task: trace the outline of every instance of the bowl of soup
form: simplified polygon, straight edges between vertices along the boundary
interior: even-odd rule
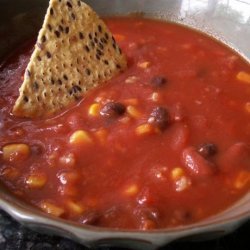
[[[48,1],[27,1],[14,7],[4,1],[0,1],[2,15],[0,23],[1,40],[0,45],[0,184],[0,207],[19,221],[36,230],[49,232],[73,239],[88,246],[122,246],[142,249],[153,249],[180,238],[202,239],[221,236],[234,230],[249,219],[250,157],[250,49],[248,45],[250,30],[246,24],[249,19],[249,4],[243,3],[237,9],[233,3],[227,9],[222,1],[193,1],[191,5],[184,1],[85,1],[101,15],[127,59],[128,68],[105,84],[90,91],[74,105],[51,117],[31,119],[14,117],[12,109],[36,40],[36,35],[41,25]],[[95,33],[85,34],[98,46],[104,46],[108,37],[103,34],[103,39],[94,41]],[[83,39],[83,47],[87,50],[92,43]],[[82,4],[75,1],[69,1],[69,5]],[[65,77],[60,81],[70,81]]]

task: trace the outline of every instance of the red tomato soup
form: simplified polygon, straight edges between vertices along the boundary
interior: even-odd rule
[[[104,227],[146,230],[171,227],[193,223],[226,209],[250,190],[250,65],[229,48],[207,36],[187,28],[175,24],[137,18],[109,18],[106,22],[128,59],[128,69],[102,86],[90,92],[78,103],[63,113],[49,119],[39,119],[33,120],[14,117],[11,113],[34,43],[24,47],[7,59],[1,67],[0,78],[0,179],[13,193],[42,210],[53,215],[80,223]]]

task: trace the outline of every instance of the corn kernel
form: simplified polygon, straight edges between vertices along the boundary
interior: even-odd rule
[[[44,201],[40,203],[40,207],[41,209],[49,214],[51,214],[58,217],[62,215],[64,213],[64,209],[59,207],[55,205],[50,202],[46,201]]]
[[[139,78],[135,76],[132,76],[128,77],[125,81],[125,83],[130,83],[128,84],[132,83],[135,83],[138,79]]]
[[[70,137],[70,141],[69,139],[70,144],[75,145],[82,144],[86,144],[86,143],[88,144],[93,142],[91,138],[87,132],[83,130],[77,130],[79,131],[75,131]]]
[[[135,131],[137,135],[141,135],[150,134],[153,132],[154,132],[154,131],[153,127],[149,124],[141,124],[143,125],[139,125],[136,129]]]
[[[47,181],[47,177],[43,174],[32,174],[27,178],[26,183],[30,188],[41,188],[45,185]]]
[[[241,171],[236,178],[234,185],[236,189],[241,189],[243,188],[250,183],[250,173],[246,171]]]
[[[158,92],[153,92],[150,99],[154,102],[158,102],[160,100],[160,96]]]
[[[126,105],[138,105],[139,102],[138,99],[134,98],[129,98],[131,99],[126,99],[121,102],[124,103]]]
[[[72,212],[76,214],[82,214],[85,210],[85,208],[81,205],[77,203],[72,201],[68,201],[67,204],[67,205],[71,211]]]
[[[133,184],[131,185],[125,189],[124,193],[129,196],[132,196],[137,194],[139,190],[137,185],[135,184]]]
[[[150,66],[150,62],[146,61],[144,62],[139,63],[136,65],[140,68],[145,69],[149,67]]]
[[[176,182],[175,185],[176,185],[175,189],[178,193],[179,192],[186,190],[191,184],[191,180],[185,176],[180,177]]]
[[[249,83],[250,85],[250,74],[246,72],[242,71],[238,73],[236,77],[237,79],[246,83]]]
[[[137,110],[139,109],[137,109],[133,106],[129,105],[128,107],[127,105],[127,112],[130,116],[134,118],[138,118],[141,117],[141,113]]]
[[[246,112],[250,114],[250,102],[248,102],[245,104],[245,108]]]
[[[171,176],[173,180],[177,180],[178,179],[184,175],[184,172],[182,168],[178,167],[177,167],[173,169],[171,173]]]
[[[100,109],[100,104],[99,103],[95,103],[93,104],[89,107],[88,114],[91,116],[95,117],[99,115]]]
[[[10,144],[3,147],[3,158],[4,160],[13,162],[20,161],[24,160],[28,158],[30,153],[30,149],[28,145],[24,144]]]
[[[95,134],[101,144],[105,144],[105,143],[107,139],[108,134],[107,130],[103,129],[99,129],[99,130],[95,132]]]

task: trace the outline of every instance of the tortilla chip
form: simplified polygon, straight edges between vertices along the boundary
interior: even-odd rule
[[[126,67],[126,60],[112,35],[104,23],[92,9],[84,3],[78,0],[50,0],[50,2],[42,28],[39,33],[37,42],[24,76],[23,84],[19,90],[20,94],[13,108],[13,114],[17,116],[26,117],[43,117],[51,115],[63,109],[77,100],[88,90],[108,80]]]

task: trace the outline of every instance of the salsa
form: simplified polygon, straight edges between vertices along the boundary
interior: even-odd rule
[[[145,230],[171,227],[193,223],[225,210],[249,191],[250,187],[250,65],[237,54],[226,46],[204,34],[176,24],[147,19],[131,17],[105,19],[105,21],[128,59],[128,69],[105,84],[91,91],[78,103],[61,113],[48,119],[26,119],[14,117],[11,113],[34,43],[29,43],[21,48],[3,63],[0,70],[0,180],[16,195],[25,201],[52,215],[84,224],[112,228],[135,229]]]

